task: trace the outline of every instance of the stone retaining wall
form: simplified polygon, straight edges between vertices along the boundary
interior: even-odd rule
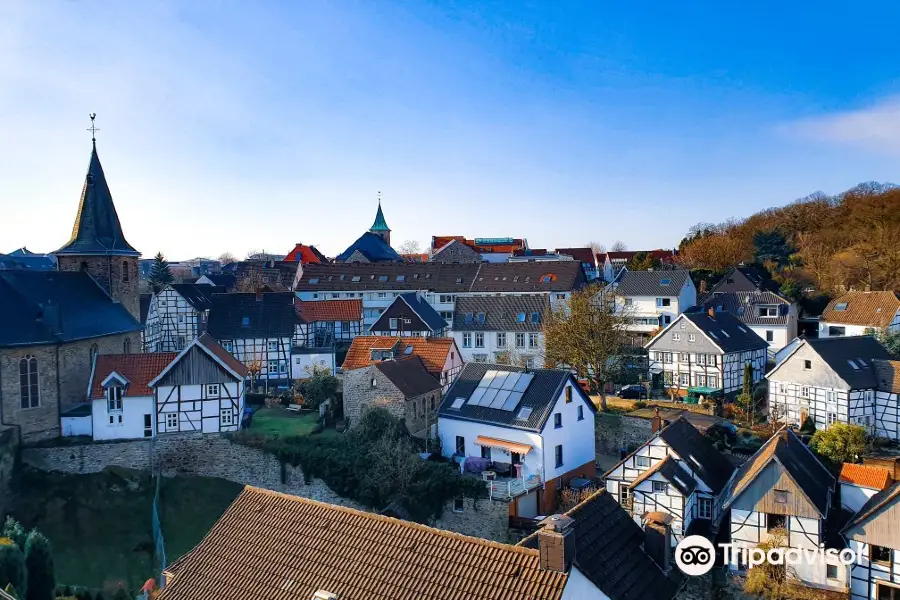
[[[605,454],[618,455],[621,448],[624,447],[630,451],[640,446],[652,437],[652,423],[650,419],[646,419],[613,414],[598,413],[595,422],[596,448],[598,453]]]
[[[470,536],[477,537],[504,543],[510,543],[509,518],[509,506],[507,502],[487,499],[474,500],[470,498],[464,498],[462,502],[462,510],[458,512],[454,510],[454,502],[450,501],[445,506],[441,517],[434,523],[435,527]]]

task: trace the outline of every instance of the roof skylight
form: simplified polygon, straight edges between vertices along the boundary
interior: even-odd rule
[[[458,410],[462,407],[465,402],[465,398],[463,397],[458,397],[453,400],[453,402],[450,407],[451,409]]]
[[[836,304],[834,310],[837,311],[846,311],[849,303],[843,302],[841,303]]]
[[[662,286],[666,286],[671,284],[671,280],[669,279],[664,279],[660,280],[660,285]]]

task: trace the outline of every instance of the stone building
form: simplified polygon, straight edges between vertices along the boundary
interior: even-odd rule
[[[139,255],[125,240],[94,144],[71,240],[56,253],[59,271],[0,271],[0,424],[18,426],[23,443],[60,435],[60,414],[84,400],[93,357],[99,353],[125,353],[140,351],[140,321],[137,262]]]

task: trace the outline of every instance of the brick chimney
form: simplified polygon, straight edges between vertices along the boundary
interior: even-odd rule
[[[707,313],[710,318],[715,319],[716,315],[715,309],[712,307],[710,307],[707,311]]]
[[[574,519],[561,515],[554,515],[541,521],[541,527],[538,531],[538,541],[540,557],[540,569],[566,573],[568,571],[575,557]]]
[[[664,572],[668,572],[671,565],[671,529],[672,515],[661,512],[649,512],[644,515],[644,531],[645,535],[644,546],[647,555],[651,557]]]
[[[662,427],[662,420],[659,409],[658,407],[655,407],[653,416],[651,422],[651,433],[655,433],[659,431]]]

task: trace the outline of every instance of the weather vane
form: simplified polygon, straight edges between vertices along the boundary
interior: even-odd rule
[[[92,133],[92,142],[96,142],[95,132],[99,130],[99,129],[95,127],[95,123],[96,113],[92,113],[89,115],[91,122],[91,126],[87,130]]]
[[[377,195],[378,202],[380,205],[381,197],[381,192],[379,191],[378,190]]]

